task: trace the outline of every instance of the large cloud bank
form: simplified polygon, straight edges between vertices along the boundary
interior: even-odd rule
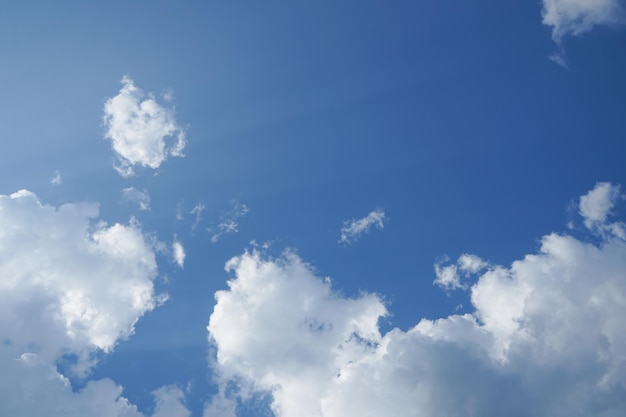
[[[57,207],[43,205],[33,193],[23,190],[13,194],[0,196],[0,368],[0,416],[140,416],[136,408],[121,396],[122,388],[107,379],[89,382],[84,389],[74,392],[67,378],[59,373],[55,365],[65,354],[75,357],[73,374],[86,376],[95,362],[93,353],[110,352],[118,341],[132,335],[137,319],[164,301],[164,297],[156,294],[152,283],[158,272],[153,248],[144,238],[138,223],[108,225],[97,221],[98,207],[94,203],[68,204]],[[164,387],[155,394],[158,410],[179,401]]]
[[[271,410],[279,417],[412,416],[623,416],[626,408],[626,240],[618,233],[609,233],[624,226],[621,222],[607,223],[611,209],[620,196],[618,187],[603,182],[581,199],[580,211],[596,244],[568,235],[553,233],[543,236],[538,253],[526,255],[508,266],[492,265],[475,256],[463,255],[441,284],[448,289],[468,288],[474,312],[432,320],[423,319],[406,331],[397,328],[381,335],[377,322],[388,313],[379,296],[366,293],[355,299],[345,298],[333,290],[330,282],[315,275],[311,268],[292,252],[279,259],[267,259],[255,251],[234,258],[226,265],[233,275],[228,290],[216,292],[216,305],[207,327],[216,351],[216,367],[221,385],[220,393],[207,407],[205,416],[234,415],[237,403],[252,398],[253,393],[271,393]]]
[[[104,107],[105,138],[111,140],[112,147],[118,158],[118,163],[115,167],[119,174],[126,177],[134,175],[134,166],[148,167],[154,169],[158,168],[169,156],[182,156],[186,142],[184,129],[176,122],[174,111],[159,104],[153,95],[147,95],[134,84],[133,80],[126,76],[121,80],[123,87],[116,96],[107,100]]]

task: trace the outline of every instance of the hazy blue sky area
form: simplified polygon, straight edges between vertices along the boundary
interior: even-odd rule
[[[0,416],[92,417],[202,417],[625,416],[626,410],[626,5],[622,0],[456,1],[428,2],[338,1],[296,2],[14,2],[0,11],[0,125],[4,129],[0,162]]]

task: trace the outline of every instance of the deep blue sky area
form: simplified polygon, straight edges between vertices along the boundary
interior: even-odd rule
[[[539,250],[541,237],[552,232],[586,235],[577,213],[578,198],[600,182],[626,185],[626,30],[600,22],[579,36],[566,35],[558,46],[552,38],[552,26],[542,24],[542,1],[443,2],[326,1],[310,2],[24,2],[4,5],[0,14],[0,123],[3,139],[0,154],[0,195],[28,188],[49,206],[84,201],[99,203],[99,221],[127,224],[132,216],[146,235],[169,246],[174,237],[185,247],[186,261],[181,270],[165,248],[157,254],[159,272],[154,284],[157,292],[168,292],[169,301],[138,319],[133,336],[118,342],[85,379],[67,374],[77,390],[93,379],[110,378],[124,388],[123,395],[147,415],[155,409],[151,392],[164,385],[176,385],[186,393],[185,404],[197,417],[217,390],[209,362],[212,357],[206,327],[215,305],[214,292],[227,289],[226,261],[267,242],[266,256],[280,257],[283,250],[292,249],[322,277],[331,277],[334,289],[347,298],[365,293],[379,293],[391,314],[380,322],[382,331],[412,329],[422,318],[435,319],[474,311],[467,291],[445,291],[433,284],[436,263],[454,262],[462,253],[475,254],[494,265],[505,265]],[[118,94],[123,75],[172,110],[187,139],[184,158],[171,157],[156,169],[138,167],[133,177],[123,178],[112,167],[116,157],[106,136],[103,110],[106,100]],[[338,242],[344,222],[365,217],[374,210],[385,210],[384,230],[373,228],[351,244]],[[121,189],[132,187],[150,193],[150,211],[124,199]],[[237,220],[237,232],[210,239],[228,218]],[[260,413],[270,399],[259,401],[240,406],[240,415]],[[566,67],[548,58],[559,50],[567,63]],[[233,218],[238,203],[248,211]],[[62,183],[50,184],[57,170]],[[191,211],[201,203],[199,218]]]

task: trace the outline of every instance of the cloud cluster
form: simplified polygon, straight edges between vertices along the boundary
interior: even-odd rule
[[[169,156],[180,157],[186,144],[185,131],[176,121],[174,111],[159,104],[152,94],[147,95],[140,89],[134,85],[133,80],[126,76],[121,81],[123,87],[115,97],[109,99],[105,102],[103,119],[105,128],[105,138],[111,141],[112,147],[118,158],[118,163],[115,167],[119,174],[125,177],[134,175],[134,166],[148,167],[154,169],[158,168]]]
[[[384,229],[384,220],[386,220],[384,210],[378,209],[369,213],[366,217],[359,219],[355,219],[344,221],[344,225],[340,231],[341,235],[340,236],[339,243],[350,244],[357,241],[362,235],[368,233],[373,226],[380,230]]]
[[[121,396],[121,388],[108,379],[89,382],[84,389],[74,393],[68,380],[56,370],[55,363],[63,357],[74,357],[73,372],[79,376],[86,376],[95,362],[93,354],[97,352],[110,352],[118,341],[132,335],[137,319],[164,301],[166,296],[155,294],[153,282],[158,273],[154,250],[144,237],[137,223],[108,225],[97,220],[98,208],[94,203],[67,204],[57,207],[42,204],[33,193],[23,190],[10,195],[0,195],[0,362],[0,415],[30,415],[63,416],[77,415],[122,416],[139,416],[137,409]]]
[[[255,251],[233,258],[226,266],[233,276],[226,290],[215,293],[217,303],[208,324],[209,337],[216,349],[215,367],[222,387],[219,394],[207,408],[212,413],[222,409],[224,416],[235,413],[237,400],[246,402],[259,392],[271,393],[271,409],[277,417],[404,416],[587,416],[621,416],[626,408],[626,253],[626,242],[619,234],[601,233],[599,243],[591,244],[571,236],[553,233],[542,237],[539,251],[522,257],[508,266],[492,265],[473,255],[462,255],[449,275],[457,278],[439,279],[446,288],[467,288],[473,308],[472,314],[454,315],[436,320],[423,319],[406,331],[397,328],[381,335],[377,322],[388,313],[384,304],[376,294],[364,294],[351,300],[334,292],[329,281],[316,276],[310,267],[291,252],[279,259],[266,259]],[[588,210],[583,198],[580,209],[584,216],[594,212],[596,220],[609,211]],[[591,192],[592,207],[600,209],[602,198]],[[605,216],[599,225],[608,224]],[[472,286],[467,282],[473,274]]]

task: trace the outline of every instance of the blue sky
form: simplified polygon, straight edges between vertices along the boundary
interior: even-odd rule
[[[26,3],[6,6],[0,16],[0,121],[4,137],[0,160],[0,359],[0,415],[179,416],[512,415],[623,415],[626,382],[626,257],[625,214],[626,58],[625,4],[618,0],[544,0],[504,2],[264,2],[259,4],[182,2]]]

